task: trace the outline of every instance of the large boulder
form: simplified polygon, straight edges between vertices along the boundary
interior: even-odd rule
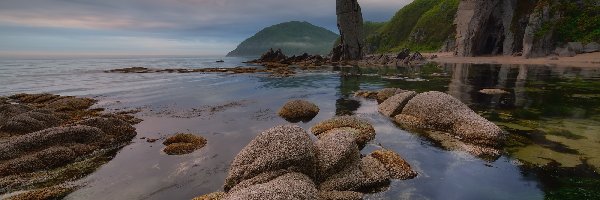
[[[394,95],[386,100],[381,104],[378,107],[379,112],[388,117],[393,117],[396,115],[401,113],[404,107],[408,101],[414,97],[417,93],[413,91],[408,91],[410,92],[406,92]]]
[[[272,128],[261,133],[245,147],[241,151],[234,159],[231,165],[224,187],[226,192],[242,181],[252,178],[262,173],[277,170],[284,169],[305,174],[312,178],[315,177],[315,154],[313,142],[309,136],[303,129],[298,126],[292,125],[286,125]]]
[[[462,141],[473,144],[495,147],[499,146],[503,138],[503,133],[501,129],[493,123],[480,116],[459,100],[445,93],[439,92],[425,92],[417,95],[408,102],[400,115],[396,116],[396,122],[414,128],[421,128],[437,130],[446,132],[458,138]]]
[[[319,135],[324,134],[332,134],[340,131],[345,132],[349,132],[354,133],[355,141],[361,150],[367,143],[375,138],[375,130],[371,124],[367,121],[353,116],[340,116],[323,121],[317,124],[311,128],[311,132],[319,137]]]
[[[318,192],[314,183],[311,178],[301,173],[295,173],[293,172],[282,175],[270,180],[268,179],[263,179],[268,181],[242,186],[241,184],[235,187],[228,192],[223,199],[228,200],[261,200],[265,199],[282,200],[309,200],[318,198]]]
[[[295,123],[301,121],[307,122],[314,118],[319,112],[319,107],[313,103],[308,101],[302,100],[292,100],[285,103],[283,107],[279,110],[278,115],[290,122]]]
[[[315,144],[318,176],[321,179],[328,177],[344,169],[348,165],[359,160],[360,158],[360,153],[358,147],[355,142],[353,133],[345,131],[339,131],[328,134],[324,134]]]
[[[374,189],[387,186],[390,182],[390,178],[389,173],[383,164],[376,159],[370,156],[367,156],[356,162],[349,165],[343,170],[329,177],[319,185],[319,190],[324,191],[359,191],[369,192],[374,190]]]

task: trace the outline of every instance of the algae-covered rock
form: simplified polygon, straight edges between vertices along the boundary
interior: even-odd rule
[[[63,120],[50,111],[44,110],[35,110],[16,115],[6,120],[5,124],[0,127],[0,131],[2,131],[14,134],[22,134],[30,132],[34,132],[59,125]]]
[[[202,195],[194,198],[191,200],[221,200],[225,197],[226,193],[222,192],[213,192],[213,193]]]
[[[320,191],[318,195],[318,200],[362,200],[364,194],[359,192],[351,191]]]
[[[278,114],[280,116],[288,121],[295,123],[296,122],[302,121],[306,122],[309,121],[316,116],[319,112],[319,107],[313,103],[303,100],[292,100],[285,103],[283,107],[279,110]]]
[[[239,199],[250,200],[261,200],[265,199],[284,200],[302,200],[317,199],[318,195],[318,192],[314,183],[311,178],[305,175],[306,174],[292,172],[282,175],[267,182],[256,184],[241,188],[236,186],[225,196],[224,200],[235,200]]]
[[[7,200],[45,200],[62,199],[74,190],[76,189],[75,187],[59,186],[51,186],[53,187],[48,187],[34,190],[19,194],[8,198]]]
[[[305,174],[311,177],[315,177],[315,156],[314,145],[308,134],[303,129],[298,126],[292,125],[285,125],[272,128],[261,133],[245,147],[241,151],[234,159],[230,167],[228,175],[226,179],[224,188],[226,192],[242,181],[246,180],[265,172],[284,169]]]
[[[329,177],[319,185],[319,190],[324,191],[362,191],[369,192],[381,187],[389,185],[390,181],[390,177],[388,172],[384,165],[374,158],[369,156],[367,156],[356,162],[349,165],[343,170]]]
[[[393,117],[396,115],[401,113],[403,108],[407,104],[409,100],[413,98],[417,93],[413,91],[408,91],[410,92],[405,92],[398,94],[395,95],[389,98],[379,105],[378,108],[379,112],[388,117]]]
[[[14,174],[25,173],[33,172],[41,170],[46,170],[66,165],[67,164],[76,159],[78,155],[71,149],[66,147],[51,147],[38,152],[37,152],[10,160],[9,161],[0,163],[0,176],[5,176]]]
[[[320,179],[328,177],[344,169],[348,165],[359,160],[360,158],[360,153],[354,139],[354,135],[350,132],[344,131],[340,131],[329,134],[323,134],[316,143],[315,145],[317,161],[317,166],[318,174]]]
[[[95,103],[94,99],[63,96],[48,94],[19,94],[8,97],[10,104],[0,104],[0,194],[25,190],[29,191],[12,197],[16,199],[59,199],[71,192],[72,189],[59,186],[63,183],[81,178],[94,171],[98,167],[107,162],[114,156],[114,152],[129,142],[136,135],[135,130],[129,122],[115,120],[122,118],[135,118],[126,114],[114,114],[115,119],[108,119],[94,118],[100,115],[100,109],[88,109]]]
[[[79,126],[59,127],[51,128],[19,136],[13,137],[9,140],[0,143],[0,161],[18,157],[28,153],[33,150],[44,149],[53,146],[64,144],[70,144],[74,143],[89,144],[101,142],[103,133],[100,129],[93,127],[78,125]]]
[[[135,137],[136,133],[135,128],[129,123],[116,117],[94,117],[81,121],[79,124],[98,128],[103,131],[106,135],[111,137],[111,140],[120,142],[124,142],[129,141]]]
[[[192,153],[192,152],[205,146],[207,142],[203,137],[198,136],[191,134],[178,133],[166,139],[163,143],[166,147],[162,150],[169,155],[179,155]]]
[[[371,153],[370,156],[376,159],[382,163],[388,171],[392,179],[399,179],[404,180],[411,179],[417,176],[416,172],[412,170],[411,166],[398,154],[392,151],[386,150],[378,150]]]
[[[353,116],[340,116],[320,122],[311,128],[312,133],[318,136],[325,133],[330,132],[345,131],[354,133],[355,141],[361,150],[367,143],[375,138],[375,130],[371,124],[367,121]],[[340,129],[337,128],[344,128]]]

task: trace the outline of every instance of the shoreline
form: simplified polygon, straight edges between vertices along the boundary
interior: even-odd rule
[[[507,64],[522,65],[520,64],[529,65],[554,65],[558,66],[581,67],[600,67],[600,52],[578,54],[573,57],[557,57],[559,60],[551,60],[552,56],[526,59],[522,57],[506,56],[492,56],[470,57],[460,57],[456,56],[451,52],[446,52],[442,53],[423,53],[424,57],[429,57],[433,55],[437,55],[437,58],[428,60],[431,61],[441,63],[470,64]]]

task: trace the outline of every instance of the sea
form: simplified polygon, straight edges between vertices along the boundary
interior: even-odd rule
[[[113,159],[92,173],[75,183],[82,186],[64,199],[190,199],[196,196],[221,190],[230,164],[237,153],[259,133],[274,126],[290,123],[276,115],[278,110],[287,100],[302,99],[314,102],[321,110],[312,121],[295,123],[307,130],[318,122],[340,115],[356,115],[372,123],[376,131],[376,138],[361,152],[366,155],[371,151],[383,148],[396,151],[418,172],[418,176],[410,180],[394,180],[388,188],[382,192],[366,195],[365,199],[543,199],[568,189],[588,186],[567,183],[555,185],[564,179],[588,179],[600,184],[600,178],[580,171],[600,169],[600,68],[581,68],[565,66],[525,65],[486,65],[434,63],[423,66],[385,67],[358,67],[332,66],[314,70],[300,71],[292,77],[276,77],[266,73],[244,74],[216,73],[106,73],[106,70],[128,67],[169,68],[200,68],[253,66],[242,62],[251,59],[230,57],[133,56],[113,58],[90,58],[0,59],[0,97],[21,93],[45,93],[89,97],[99,100],[95,107],[106,108],[106,112],[137,110],[136,116],[144,121],[136,125],[137,137],[116,154]],[[373,90],[395,87],[419,92],[442,91],[454,96],[483,116],[499,125],[509,134],[526,137],[528,142],[507,144],[504,155],[495,160],[484,160],[460,151],[448,151],[424,136],[403,129],[377,111],[377,102],[352,95],[359,90]],[[191,133],[207,138],[208,145],[188,155],[174,156],[163,154],[161,140],[176,133]],[[505,90],[507,94],[495,95],[482,94],[481,89],[497,88]],[[561,152],[557,146],[576,150],[576,154]],[[575,139],[554,132],[583,136]],[[160,140],[151,144],[142,138],[154,138]],[[551,165],[556,167],[546,172],[543,167]]]

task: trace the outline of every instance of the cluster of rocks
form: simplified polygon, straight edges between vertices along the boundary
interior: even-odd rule
[[[308,133],[300,127],[295,125],[278,126],[265,131],[260,134],[245,147],[241,151],[235,158],[231,165],[224,187],[224,192],[218,192],[205,195],[195,198],[195,200],[222,199],[319,199],[323,200],[344,199],[362,199],[364,193],[370,193],[379,191],[389,185],[391,179],[407,179],[414,178],[417,174],[411,169],[410,165],[394,152],[386,150],[379,150],[364,156],[359,152],[366,143],[374,138],[375,130],[367,121],[351,116],[345,116],[324,121],[314,126],[311,130],[318,138],[315,143]]]
[[[22,197],[41,197],[40,199],[60,198],[72,190],[67,187],[61,187],[62,184],[84,176],[110,159],[112,153],[129,143],[137,134],[132,124],[140,122],[128,114],[109,114],[101,113],[102,109],[89,109],[97,101],[89,98],[81,98],[48,94],[17,94],[4,99],[0,104],[0,194],[26,189],[30,191],[14,197],[13,199],[22,199]]]
[[[283,107],[278,111],[278,115],[290,122],[294,123],[302,121],[307,122],[313,119],[319,112],[319,107],[315,104],[311,102],[303,100],[293,100],[285,103]]]
[[[198,68],[194,69],[178,68],[173,68],[161,69],[141,67],[128,67],[124,68],[106,70],[105,73],[249,73],[268,72],[265,70],[259,69],[255,67],[246,67],[224,68]]]
[[[163,150],[166,154],[171,155],[180,155],[192,153],[196,150],[200,149],[205,146],[207,142],[205,138],[188,133],[178,133],[166,139],[163,143],[166,147]]]
[[[415,52],[411,54],[410,49],[405,49],[395,55],[391,54],[367,55],[364,59],[359,62],[360,65],[377,66],[399,66],[406,65],[421,64],[425,62],[428,58],[424,57],[421,53]],[[429,59],[435,58],[433,56]]]
[[[560,57],[572,57],[578,54],[587,53],[591,53],[600,51],[600,44],[596,43],[597,42],[592,42],[585,45],[579,42],[570,42],[561,47],[557,47],[553,54]]]
[[[480,116],[459,100],[445,93],[439,92],[427,92],[418,94],[413,91],[409,91],[393,88],[388,88],[378,91],[359,91],[354,95],[372,99],[376,99],[380,103],[378,107],[379,112],[384,115],[392,118],[403,127],[423,134],[427,137],[439,143],[441,146],[450,150],[459,150],[468,152],[478,157],[492,160],[498,158],[501,152],[500,149],[504,139],[504,134],[502,130],[493,123]]]
[[[274,50],[270,49],[263,54],[260,58],[246,62],[249,63],[260,64],[268,68],[277,68],[288,67],[291,65],[297,66],[305,68],[306,67],[316,67],[324,65],[330,63],[327,58],[325,58],[320,55],[310,55],[306,53],[298,56],[294,55],[290,57],[287,56],[282,53],[281,49]]]

